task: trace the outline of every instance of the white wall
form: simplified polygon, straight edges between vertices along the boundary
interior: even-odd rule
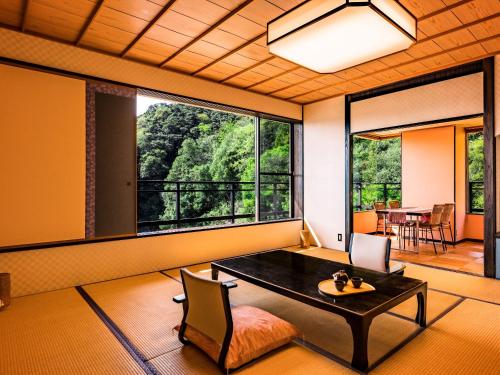
[[[322,246],[329,248],[343,250],[345,242],[337,240],[337,234],[341,234],[344,241],[345,229],[345,97],[339,97],[304,106],[304,204],[305,220],[316,235]]]
[[[351,108],[351,132],[357,132],[403,125],[475,114],[483,112],[483,73],[477,73],[469,75],[379,96],[352,103]]]

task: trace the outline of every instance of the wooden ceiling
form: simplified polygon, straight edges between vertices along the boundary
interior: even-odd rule
[[[418,18],[418,42],[406,51],[397,53],[332,74],[319,74],[269,54],[266,44],[266,23],[304,0],[0,0],[0,26],[56,40],[156,66],[302,104],[360,91],[500,53],[500,0],[399,0],[403,5]]]

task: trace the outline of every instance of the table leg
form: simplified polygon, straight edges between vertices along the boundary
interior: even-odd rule
[[[355,318],[345,318],[347,322],[351,328],[353,339],[353,355],[351,365],[358,370],[363,371],[368,367],[368,334],[372,319],[370,318]]]
[[[212,275],[212,280],[218,280],[219,270],[212,267],[211,269]]]
[[[418,306],[416,318],[415,320],[417,324],[424,328],[426,327],[426,319],[427,297],[427,289],[426,287],[423,291],[418,293],[417,296]]]
[[[384,232],[384,236],[388,235],[387,234],[387,229],[386,227],[387,217],[385,213],[383,214],[384,218],[384,222],[383,224]]]
[[[419,253],[419,249],[420,235],[419,228],[420,228],[418,215],[416,218],[416,235],[417,239],[416,244],[416,252]]]

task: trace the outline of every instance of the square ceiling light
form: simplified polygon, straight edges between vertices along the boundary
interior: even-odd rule
[[[300,5],[268,23],[267,28],[267,42],[270,53],[320,73],[331,73],[409,48],[416,40],[416,19],[405,7],[393,0],[311,0]]]

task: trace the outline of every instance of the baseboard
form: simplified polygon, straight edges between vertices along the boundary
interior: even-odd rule
[[[466,238],[460,240],[455,242],[455,244],[459,244],[465,242],[469,242],[484,243],[484,240],[480,239]]]

